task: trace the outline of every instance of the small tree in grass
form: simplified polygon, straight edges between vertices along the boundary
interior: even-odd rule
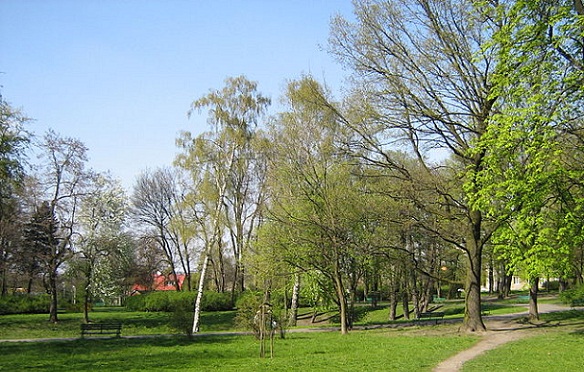
[[[180,332],[185,334],[190,340],[193,335],[193,304],[191,299],[185,297],[173,302],[172,307],[171,305],[172,310],[170,318],[170,326],[174,329]]]

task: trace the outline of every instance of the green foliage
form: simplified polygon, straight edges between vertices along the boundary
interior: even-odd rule
[[[136,296],[131,296],[126,298],[124,302],[124,305],[127,311],[144,311],[146,304],[145,306],[146,295],[134,295]]]
[[[179,300],[174,302],[172,306],[172,313],[170,319],[170,326],[175,329],[187,335],[188,338],[192,337],[193,308],[192,300],[184,297]]]
[[[24,165],[25,151],[30,142],[30,135],[26,131],[24,127],[29,120],[20,112],[9,105],[0,94],[0,195],[0,203],[4,203],[6,198],[10,198],[16,187],[22,181],[24,174]],[[0,204],[0,218],[4,217],[3,205]]]
[[[152,292],[146,295],[145,304],[145,311],[157,311],[170,312],[172,309],[172,302],[182,300],[176,297],[181,297],[182,293],[178,292],[168,291],[155,291],[157,292]]]
[[[578,286],[578,287],[563,291],[559,296],[562,301],[563,302],[567,304],[572,305],[575,303],[584,303],[584,285],[583,285]]]
[[[211,291],[205,291],[202,298],[201,309],[204,311],[221,311],[232,310],[234,306],[232,299],[232,294],[228,292],[222,293]]]
[[[13,314],[46,314],[49,310],[49,303],[50,299],[48,295],[35,295],[15,294],[0,297],[0,315]]]
[[[193,309],[196,292],[157,291],[146,294],[133,296],[126,299],[125,305],[128,310],[135,311],[147,311],[152,312],[157,311],[168,312],[172,312],[174,308],[188,302]],[[232,309],[233,305],[230,293],[221,293],[210,291],[205,291],[203,297],[201,307],[202,311],[223,311]]]
[[[257,312],[264,299],[264,293],[257,291],[246,291],[238,297],[236,302],[237,314],[235,318],[235,324],[237,328],[249,330],[258,331],[257,326],[254,321]]]

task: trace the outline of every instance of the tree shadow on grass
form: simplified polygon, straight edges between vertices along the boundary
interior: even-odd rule
[[[23,370],[34,368],[45,370],[94,370],[101,369],[111,371],[148,370],[205,370],[226,363],[237,364],[239,360],[256,356],[256,346],[254,342],[244,342],[233,337],[223,336],[221,337],[208,337],[189,340],[184,337],[165,337],[134,339],[93,339],[59,342],[4,344],[0,344],[0,351],[3,356],[0,366],[8,370],[12,369]]]

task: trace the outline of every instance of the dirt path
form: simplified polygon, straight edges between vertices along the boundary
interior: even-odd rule
[[[490,316],[484,317],[485,323],[488,331],[484,333],[482,340],[472,347],[457,354],[444,361],[434,368],[433,372],[451,372],[460,371],[464,363],[472,359],[489,350],[494,349],[506,343],[530,336],[535,326],[529,323],[523,324],[518,323],[517,319],[527,315],[527,311],[523,312],[500,316]],[[569,308],[564,306],[548,304],[539,304],[539,312],[544,313],[569,310]]]

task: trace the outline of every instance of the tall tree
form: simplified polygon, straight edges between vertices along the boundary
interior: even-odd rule
[[[300,80],[289,83],[286,96],[288,108],[274,123],[272,138],[271,188],[269,217],[272,222],[264,231],[263,238],[268,240],[261,245],[278,250],[284,261],[301,271],[318,273],[323,279],[323,285],[334,290],[332,297],[338,306],[342,333],[347,333],[351,323],[350,309],[353,298],[346,293],[355,291],[358,258],[356,252],[360,244],[364,203],[363,196],[358,193],[358,178],[351,174],[352,166],[338,153],[336,145],[341,134],[334,111],[318,103],[320,96],[327,96],[327,92],[312,78],[306,77]]]
[[[20,188],[24,175],[25,151],[31,141],[24,125],[30,120],[19,111],[10,106],[0,94],[0,287],[0,294],[4,296],[7,292],[6,279],[10,257],[14,255],[13,250],[18,246],[19,226],[19,209],[16,191]]]
[[[582,156],[581,146],[575,144],[582,143],[584,90],[584,45],[581,22],[584,15],[581,1],[510,1],[482,3],[482,9],[496,16],[496,22],[501,25],[494,34],[489,46],[494,52],[498,62],[493,77],[493,95],[497,95],[504,102],[492,119],[493,123],[479,145],[490,150],[485,159],[488,165],[482,177],[486,187],[476,195],[477,203],[490,204],[493,197],[498,198],[496,214],[503,208],[515,214],[498,238],[512,243],[499,250],[513,268],[520,267],[531,284],[530,316],[537,319],[537,283],[541,275],[552,267],[566,266],[571,247],[579,245],[581,224],[576,216],[581,215],[582,168],[576,160]]]
[[[89,307],[92,299],[95,295],[108,293],[107,287],[115,286],[115,283],[107,283],[114,273],[108,270],[112,262],[121,263],[127,261],[124,249],[125,240],[122,231],[124,220],[126,216],[126,208],[127,202],[124,191],[119,183],[103,174],[96,174],[87,188],[87,193],[80,204],[79,219],[79,228],[81,238],[77,239],[76,250],[79,271],[84,275],[85,282],[84,289],[84,316],[85,322],[89,322]],[[125,274],[124,270],[117,274]],[[125,265],[119,264],[119,269]]]
[[[57,309],[58,305],[58,275],[62,264],[72,256],[72,239],[77,229],[77,211],[79,203],[85,192],[84,188],[85,182],[89,177],[85,167],[87,160],[87,149],[81,141],[73,138],[63,137],[52,131],[48,131],[40,145],[42,166],[39,177],[43,192],[40,197],[48,203],[49,215],[54,216],[57,226],[55,234],[56,238],[52,240],[49,249],[44,258],[43,266],[44,272],[47,276],[48,290],[51,296],[49,320],[54,323],[58,321]]]
[[[177,279],[177,265],[180,265],[190,281],[190,267],[191,267],[188,237],[188,231],[183,229],[184,223],[184,206],[182,205],[184,196],[179,187],[179,176],[176,169],[165,167],[152,172],[146,171],[138,178],[132,199],[134,216],[138,222],[147,228],[146,234],[156,241],[166,258],[166,263],[170,270],[170,274]],[[177,292],[181,290],[177,280],[175,280]]]
[[[198,110],[209,107],[208,120],[212,130],[193,138],[190,132],[183,133],[176,143],[184,151],[178,156],[177,163],[192,174],[193,184],[204,183],[205,193],[197,195],[197,190],[193,190],[193,200],[199,203],[202,197],[207,198],[200,204],[206,206],[206,213],[212,225],[205,250],[196,304],[193,331],[198,332],[198,311],[207,267],[212,251],[221,247],[225,230],[229,233],[232,251],[236,264],[236,268],[233,283],[237,283],[240,290],[245,288],[242,258],[247,248],[254,229],[257,223],[258,205],[261,200],[261,187],[256,176],[260,168],[256,166],[252,145],[257,133],[256,128],[271,101],[257,91],[257,84],[241,76],[234,78],[227,78],[223,89],[212,91],[193,102],[189,115]]]
[[[417,183],[416,174],[387,150],[391,149],[407,151],[415,156],[419,165],[416,170],[430,174],[434,171],[436,155],[451,157],[451,182],[437,182],[429,189],[435,192],[434,203],[428,204],[413,195],[411,200],[441,221],[446,222],[440,212],[448,211],[457,229],[445,223],[433,227],[427,226],[429,232],[466,253],[467,266],[464,328],[470,331],[483,331],[485,327],[482,321],[480,292],[483,250],[492,232],[482,210],[470,203],[468,197],[482,188],[479,179],[484,166],[485,150],[477,150],[477,143],[487,130],[496,100],[491,91],[492,87],[491,77],[494,60],[484,43],[490,36],[496,24],[491,24],[489,18],[475,9],[473,1],[398,0],[394,1],[365,1],[355,3],[355,23],[338,16],[333,22],[330,41],[331,51],[341,62],[354,69],[359,84],[356,88],[357,93],[353,99],[358,105],[353,109],[359,113],[356,120],[346,120],[346,125],[359,135],[360,140],[350,144],[364,158],[372,164],[392,169],[413,187]]]

